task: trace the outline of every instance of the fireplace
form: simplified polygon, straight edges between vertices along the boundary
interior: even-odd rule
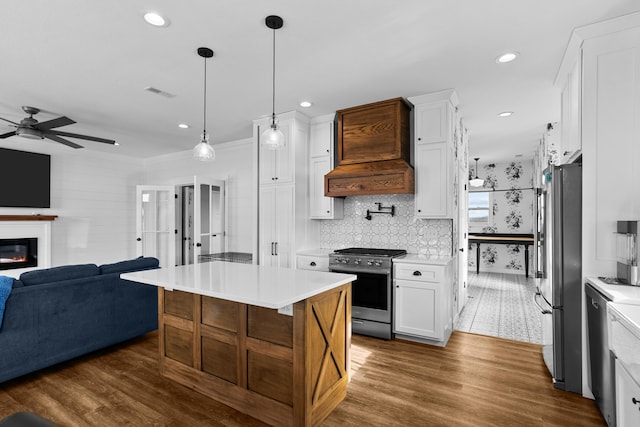
[[[37,246],[38,238],[14,238],[12,239],[0,239],[0,270],[18,269],[37,266]]]

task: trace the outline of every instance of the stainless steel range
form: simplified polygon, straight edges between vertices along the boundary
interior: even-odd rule
[[[388,339],[392,338],[393,305],[392,296],[392,258],[406,254],[406,250],[392,249],[348,248],[334,251],[329,257],[329,270],[335,272],[349,273],[357,275],[357,280],[352,283],[352,332],[354,333]]]

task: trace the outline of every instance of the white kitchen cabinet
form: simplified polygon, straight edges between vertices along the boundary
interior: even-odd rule
[[[640,425],[640,386],[634,380],[621,362],[616,359],[615,366],[616,402],[616,418],[618,427],[631,427]]]
[[[455,90],[446,90],[440,92],[408,98],[414,106],[414,138],[415,146],[414,150],[415,182],[415,216],[419,218],[451,218],[455,215],[454,202],[454,184],[453,175],[456,168],[456,160],[454,154],[454,130],[458,100]]]
[[[275,185],[271,186],[265,186],[260,189],[259,237],[260,243],[259,254],[260,264],[265,265],[288,268],[292,266],[292,245],[293,231],[292,227],[294,212],[293,202],[294,198],[294,187],[290,185]]]
[[[309,187],[309,210],[311,219],[343,219],[343,214],[344,198],[325,197],[324,193],[325,185],[325,181],[324,176],[332,170],[333,166],[333,151],[334,144],[333,115],[328,115],[312,119],[310,128]]]
[[[279,125],[280,129],[284,135],[284,144],[280,149],[274,150],[259,146],[259,156],[260,160],[259,183],[262,184],[289,183],[293,182],[294,176],[294,157],[295,145],[292,140],[293,130],[293,122],[289,120],[283,120]],[[269,125],[270,119],[259,125],[260,131],[259,138],[264,131]]]
[[[279,125],[285,136],[285,146],[278,150],[269,150],[260,147],[260,137],[265,128],[269,126],[270,119],[266,118],[254,121],[254,141],[257,160],[257,178],[258,183],[257,200],[258,219],[257,224],[257,246],[254,250],[257,254],[258,264],[278,267],[293,268],[295,264],[295,255],[297,250],[310,244],[306,239],[311,239],[313,228],[309,219],[308,197],[309,179],[308,167],[309,119],[297,112],[279,114]]]
[[[311,270],[320,271],[329,271],[329,258],[328,254],[324,255],[297,255],[296,266],[297,269]]]
[[[415,215],[420,218],[441,218],[450,216],[450,210],[452,194],[450,183],[451,167],[450,148],[447,142],[425,143],[416,144],[415,149],[416,180],[415,185],[416,189],[415,196]]]
[[[583,275],[612,276],[616,275],[616,221],[625,218],[636,218],[640,216],[640,198],[629,196],[637,193],[637,186],[640,181],[640,146],[637,142],[640,138],[637,113],[640,100],[640,13],[634,13],[575,29],[568,43],[555,83],[558,88],[566,86],[566,82],[572,80],[579,90],[574,92],[573,98],[579,96],[579,109],[572,113],[580,119],[577,124],[571,123],[569,128],[576,130],[567,133],[565,124],[561,123],[562,129],[559,155],[564,153],[567,134],[570,138],[569,146],[580,147],[582,155],[582,213],[583,217],[582,250]],[[580,142],[573,143],[571,138],[578,138]]]
[[[561,131],[559,159],[561,164],[572,163],[581,153],[581,83],[582,61],[580,52],[564,81],[561,96]]]
[[[398,338],[420,341],[444,346],[452,331],[452,261],[440,262],[439,265],[427,264],[420,262],[404,262],[400,260],[394,263],[394,300],[395,304],[394,317],[394,332]]]

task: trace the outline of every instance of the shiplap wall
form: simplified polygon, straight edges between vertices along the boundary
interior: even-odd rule
[[[51,155],[51,209],[17,208],[0,208],[0,214],[36,214],[59,215],[51,227],[52,249],[51,262],[52,266],[82,263],[94,263],[98,264],[131,258],[135,256],[135,186],[143,180],[143,161],[115,154],[102,153],[83,149],[73,149],[45,141],[31,141],[24,139],[13,138],[2,144],[4,148],[47,154]]]
[[[216,152],[216,159],[212,162],[202,162],[193,160],[191,150],[145,159],[145,171],[144,183],[149,185],[164,184],[174,178],[188,177],[196,175],[226,180],[228,208],[227,227],[227,250],[234,252],[252,252],[253,230],[252,225],[255,219],[252,195],[252,186],[254,178],[253,165],[252,138],[213,145]]]

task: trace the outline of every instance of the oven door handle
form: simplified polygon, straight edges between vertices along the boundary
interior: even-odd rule
[[[360,268],[354,269],[347,267],[343,268],[334,266],[329,266],[329,271],[332,272],[345,273],[358,275],[356,274],[360,273],[364,273],[384,275],[390,275],[391,271],[389,270],[382,270],[370,269]]]

